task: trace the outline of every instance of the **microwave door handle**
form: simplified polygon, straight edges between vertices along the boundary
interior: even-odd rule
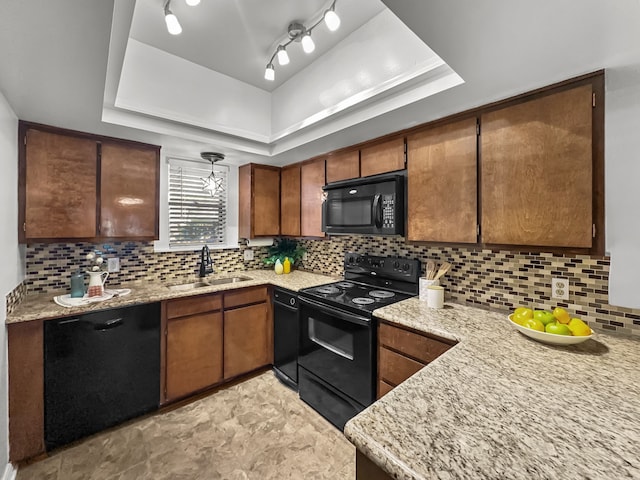
[[[380,228],[382,227],[382,211],[381,194],[376,194],[374,197],[373,205],[374,223],[375,227]]]

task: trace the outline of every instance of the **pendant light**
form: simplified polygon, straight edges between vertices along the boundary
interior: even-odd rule
[[[215,176],[214,164],[219,161],[224,160],[225,156],[224,154],[215,152],[201,152],[201,158],[211,162],[211,174],[206,178],[201,178],[203,185],[202,189],[209,192],[212,197],[223,190],[223,178]]]

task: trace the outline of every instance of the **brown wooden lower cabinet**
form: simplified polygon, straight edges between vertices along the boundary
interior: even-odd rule
[[[190,394],[221,382],[223,378],[223,325],[222,312],[218,311],[176,318],[168,320],[167,327],[166,400],[172,400],[184,397]]]
[[[452,347],[456,342],[381,322],[378,331],[378,387],[377,398],[380,398],[442,354]]]
[[[356,480],[392,480],[392,477],[385,472],[365,455],[358,450],[356,450]]]
[[[44,382],[43,321],[33,321],[11,324],[7,326],[8,345],[9,405],[9,458],[13,463],[42,454],[45,450],[44,437]]]
[[[225,311],[224,316],[224,378],[229,379],[254,370],[270,363],[272,346],[268,321],[267,302]]]

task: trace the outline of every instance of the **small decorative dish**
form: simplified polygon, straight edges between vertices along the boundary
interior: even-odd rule
[[[512,320],[512,315],[508,315],[508,321],[514,328],[524,335],[540,342],[552,345],[572,345],[581,343],[593,337],[594,333],[591,329],[591,335],[585,336],[578,336],[560,335],[538,331],[520,325]]]

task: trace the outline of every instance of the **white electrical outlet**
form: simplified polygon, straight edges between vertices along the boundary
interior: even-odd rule
[[[120,270],[120,261],[118,257],[109,257],[111,258],[107,258],[107,270],[109,273],[113,273],[121,271]]]
[[[551,297],[555,299],[569,300],[569,280],[562,278],[552,278],[551,288],[552,292],[551,293]]]
[[[306,251],[303,253],[302,260],[305,261],[308,259],[308,255]]]
[[[254,251],[251,249],[245,249],[244,252],[244,259],[245,261],[249,261],[254,259]]]

